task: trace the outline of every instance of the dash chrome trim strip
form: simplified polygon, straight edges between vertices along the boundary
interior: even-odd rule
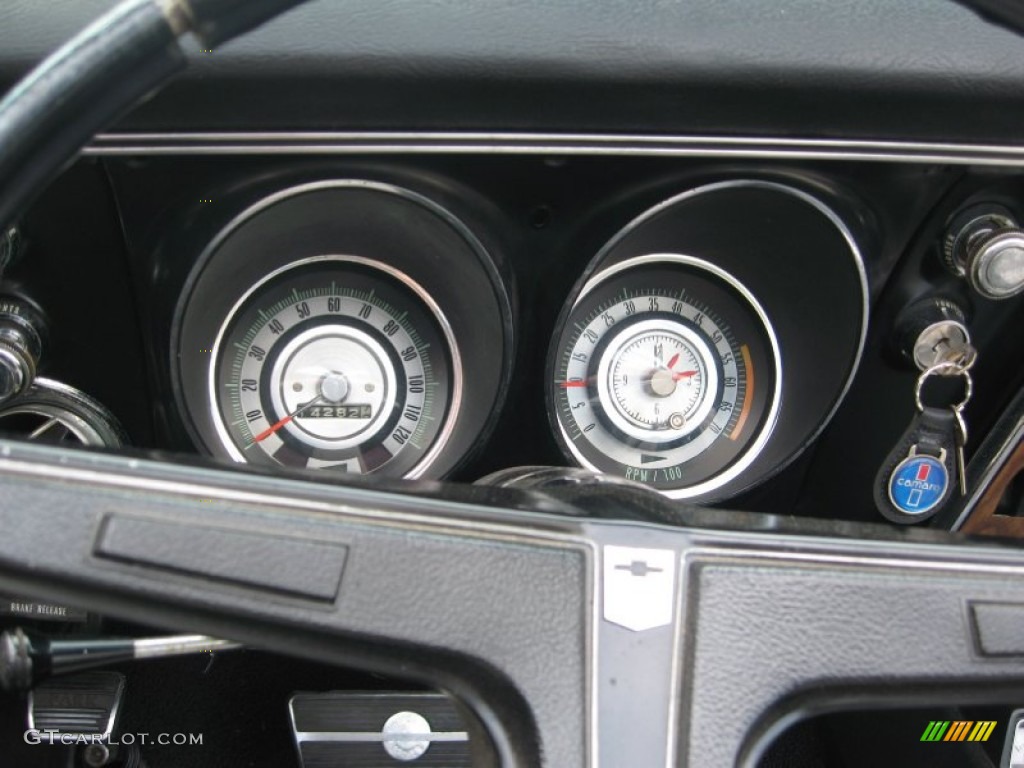
[[[432,154],[592,155],[679,156],[684,157],[725,158],[876,161],[1024,167],[1024,145],[972,144],[848,139],[748,137],[738,136],[671,136],[552,133],[475,132],[194,132],[144,133],[132,132],[100,134],[82,153],[88,156],[185,155]]]

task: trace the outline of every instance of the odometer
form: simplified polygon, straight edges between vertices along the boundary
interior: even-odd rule
[[[392,476],[418,477],[430,466],[450,428],[461,394],[461,364],[455,340],[440,309],[420,286],[393,268],[367,259],[331,256],[306,259],[281,268],[251,287],[234,306],[218,331],[208,378],[216,432],[227,452],[236,460],[364,474],[382,471]]]

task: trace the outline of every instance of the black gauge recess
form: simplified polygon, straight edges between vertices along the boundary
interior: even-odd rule
[[[561,313],[548,355],[546,388],[549,419],[556,440],[569,461],[589,469],[643,483],[672,498],[703,502],[732,498],[766,480],[805,450],[822,431],[849,388],[863,349],[867,326],[867,278],[857,242],[839,214],[818,197],[787,183],[756,179],[736,179],[712,183],[676,194],[642,212],[620,229],[590,261]],[[819,186],[815,192],[829,195],[855,222],[863,218],[855,200],[840,190],[829,191]]]
[[[346,180],[309,183],[265,198],[230,221],[193,267],[177,310],[172,361],[183,412],[195,441],[210,453],[240,462],[342,473],[412,478],[445,476],[479,444],[500,411],[511,363],[511,307],[498,264],[462,221],[434,201],[410,190],[375,181]],[[472,375],[473,388],[463,387]]]
[[[354,257],[314,257],[274,272],[244,296],[225,321],[213,348],[214,365],[210,369],[210,400],[214,408],[216,429],[226,451],[239,460],[312,468],[324,468],[362,474],[384,470],[395,476],[415,476],[432,462],[461,400],[461,361],[449,325],[432,299],[406,276],[386,266]]]
[[[650,254],[627,260],[597,275],[584,287],[555,342],[555,355],[549,389],[551,409],[561,443],[571,458],[586,467],[641,482],[678,499],[708,493],[736,476],[752,461],[768,439],[778,411],[780,386],[780,354],[769,320],[754,297],[730,275],[706,262],[681,254]]]

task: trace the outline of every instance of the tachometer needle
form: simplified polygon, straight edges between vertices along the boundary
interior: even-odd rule
[[[565,381],[558,384],[563,388],[575,388],[577,387],[582,388],[587,386],[587,382],[583,381]]]
[[[254,442],[261,442],[276,432],[289,423],[302,411],[308,407],[320,401],[324,397],[320,396],[302,405],[290,414],[281,419],[258,435],[254,437]]]

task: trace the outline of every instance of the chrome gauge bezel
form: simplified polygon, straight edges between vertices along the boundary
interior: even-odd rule
[[[447,346],[446,352],[450,361],[450,394],[443,425],[434,438],[429,449],[413,467],[402,475],[407,478],[415,479],[423,476],[436,460],[455,428],[463,397],[463,367],[458,345],[450,323],[439,305],[422,286],[402,271],[376,260],[352,255],[322,255],[301,259],[274,270],[248,289],[234,304],[221,325],[212,349],[207,376],[210,415],[223,448],[234,461],[245,463],[247,459],[238,448],[224,420],[220,409],[217,382],[219,361],[225,337],[240,313],[254,295],[283,275],[313,264],[354,264],[378,271],[403,285],[415,295],[438,324]]]
[[[617,277],[647,266],[677,266],[705,273],[722,282],[742,298],[760,324],[767,342],[773,371],[773,383],[767,409],[759,424],[757,434],[740,455],[729,466],[704,481],[680,488],[658,488],[659,492],[673,499],[688,499],[711,494],[739,477],[760,455],[770,438],[778,419],[782,390],[782,356],[778,339],[770,319],[759,301],[745,285],[727,271],[703,259],[680,253],[650,253],[624,260],[601,271],[587,281],[574,301],[568,313],[567,318],[597,289]],[[600,472],[601,468],[588,459],[567,431],[561,418],[557,416],[553,380],[554,364],[549,372],[548,393],[549,409],[564,447],[580,466]],[[561,346],[556,338],[552,351],[552,362],[560,350]]]
[[[707,416],[713,404],[713,397],[709,399],[708,394],[717,391],[719,378],[716,367],[707,364],[713,355],[707,343],[690,328],[681,324],[656,318],[638,321],[625,329],[609,336],[607,348],[614,351],[603,355],[598,366],[596,386],[599,398],[612,406],[604,410],[606,417],[625,435],[640,440],[653,436],[643,424],[652,422],[650,418],[645,421],[636,414],[630,414],[622,402],[630,393],[623,391],[625,385],[619,372],[628,347],[637,345],[644,337],[661,335],[667,340],[675,340],[681,349],[685,349],[693,359],[696,370],[695,376],[700,388],[695,392],[692,405],[685,409],[685,419],[695,425]],[[681,436],[690,432],[689,428],[677,433]]]

